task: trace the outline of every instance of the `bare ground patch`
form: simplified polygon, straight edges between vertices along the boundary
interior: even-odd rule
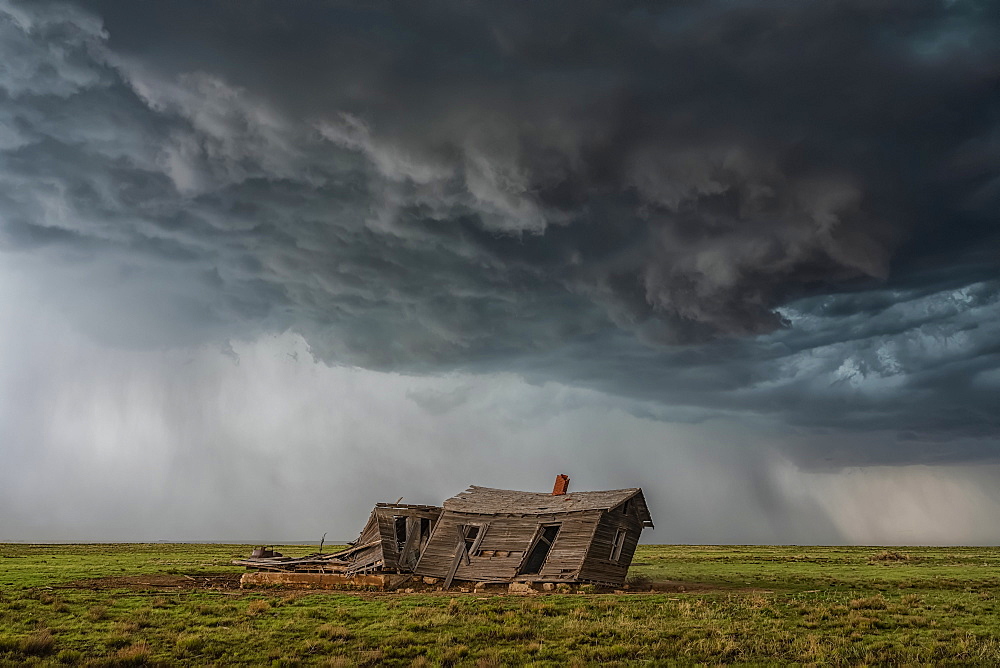
[[[505,596],[509,593],[502,587],[491,589],[487,592],[475,591],[469,586],[458,584],[450,590],[442,592],[439,588],[415,584],[406,584],[396,590],[379,592],[347,588],[327,589],[311,589],[294,587],[242,588],[240,582],[242,572],[212,575],[192,575],[172,573],[129,575],[82,579],[48,586],[43,589],[72,589],[105,590],[122,589],[140,592],[190,591],[195,590],[225,592],[231,595],[270,592],[285,595],[338,594],[352,594],[363,598],[390,597],[417,593],[427,595],[456,596],[487,593],[492,596]],[[696,582],[670,580],[645,583],[641,586],[632,586],[621,589],[602,588],[598,591],[575,592],[571,594],[557,591],[532,591],[530,595],[573,595],[577,593],[624,593],[634,595],[672,593],[697,593],[722,590],[751,591],[747,588],[731,588]]]
[[[55,590],[63,588],[101,590],[107,589],[160,590],[180,589],[239,590],[241,573],[228,573],[216,575],[147,574],[128,576],[114,576],[83,579],[52,586]]]

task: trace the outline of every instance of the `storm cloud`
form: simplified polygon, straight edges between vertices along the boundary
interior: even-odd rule
[[[128,349],[180,348],[289,332],[303,336],[310,354],[326,363],[418,375],[511,373],[538,385],[554,382],[618,397],[631,414],[675,422],[753,418],[820,435],[890,432],[889,445],[874,448],[863,438],[837,448],[837,464],[941,462],[995,457],[1000,421],[1000,259],[1000,19],[987,1],[609,3],[438,3],[26,2],[0,0],[0,240],[4,258],[96,341]],[[804,467],[823,468],[829,448],[798,441],[786,454]],[[449,397],[424,399],[433,410],[447,412]]]

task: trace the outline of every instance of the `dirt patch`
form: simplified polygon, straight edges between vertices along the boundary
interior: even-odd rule
[[[240,573],[218,575],[148,574],[129,576],[117,576],[79,580],[55,586],[52,588],[67,588],[101,590],[108,589],[159,590],[194,589],[217,590],[240,590]]]
[[[241,572],[212,575],[164,573],[82,579],[48,587],[52,589],[85,589],[96,590],[125,589],[137,592],[162,592],[184,590],[214,591],[238,595],[254,591],[241,588]],[[451,590],[443,591],[438,587],[407,583],[395,591],[383,592],[361,591],[354,589],[319,590],[292,586],[268,588],[270,592],[285,595],[304,595],[324,592],[359,595],[364,598],[375,596],[393,596],[412,593],[449,596],[487,593],[491,595],[504,595],[508,593],[505,587],[495,587],[485,591],[473,589],[472,583],[457,583]],[[631,594],[681,593],[698,593],[729,588],[695,582],[673,581],[659,581],[624,589],[601,588],[600,593],[617,592]],[[562,594],[557,591],[531,591],[537,595],[551,595]]]

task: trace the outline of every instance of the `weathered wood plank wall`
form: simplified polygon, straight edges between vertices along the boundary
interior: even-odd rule
[[[444,511],[414,572],[418,575],[443,578],[448,575],[455,561],[460,527],[472,524],[485,526],[485,531],[467,565],[460,560],[454,572],[454,579],[476,581],[508,581],[518,577],[518,570],[532,546],[540,527],[549,524],[560,524],[560,529],[540,573],[524,577],[533,580],[573,580],[582,566],[592,537],[600,521],[601,510],[540,515],[485,515]]]
[[[416,554],[415,558],[409,559],[404,564],[400,559],[400,547],[397,540],[395,525],[395,517],[408,517],[407,526],[408,535],[415,528],[419,531],[420,519],[428,519],[431,523],[432,531],[441,513],[440,508],[428,507],[386,506],[379,505],[373,511],[382,543],[382,553],[385,569],[410,571],[419,558],[420,546],[411,544],[409,549]],[[404,542],[404,551],[406,546]]]
[[[617,585],[624,584],[642,529],[642,523],[633,507],[627,515],[619,508],[605,512],[598,525],[579,576],[581,580]],[[626,529],[625,538],[619,558],[615,560],[611,559],[614,543],[614,539],[618,529]]]

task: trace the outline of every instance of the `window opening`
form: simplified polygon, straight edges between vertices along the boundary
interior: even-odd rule
[[[611,556],[611,561],[618,561],[620,558],[626,535],[626,529],[618,529],[615,535],[612,547]]]
[[[519,574],[528,575],[539,573],[549,553],[559,531],[560,525],[552,525],[542,527],[534,544],[529,552],[527,557],[522,567],[519,571]]]
[[[476,544],[476,540],[480,532],[480,527],[477,525],[467,525],[465,533],[465,546],[467,554],[472,555],[474,545]]]
[[[406,516],[394,516],[394,527],[397,546],[397,551],[402,551],[405,545],[407,536],[407,520]]]
[[[420,533],[422,541],[426,541],[429,537],[431,529],[431,523],[430,519],[426,518],[420,518]]]

